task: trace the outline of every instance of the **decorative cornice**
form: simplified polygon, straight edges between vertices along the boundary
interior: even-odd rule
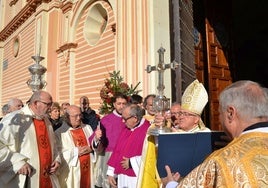
[[[18,1],[19,0],[11,0],[9,4],[9,6],[15,5]]]
[[[73,3],[72,2],[68,2],[64,4],[63,4],[62,8],[61,6],[62,11],[64,14],[72,9]]]
[[[60,48],[56,50],[56,54],[57,52],[58,54],[65,51],[66,50],[68,50],[72,48],[75,48],[79,45],[76,43],[67,43],[63,45],[59,47]]]
[[[26,1],[28,2],[22,9],[7,25],[0,33],[0,41],[4,41],[21,26],[36,10],[36,9],[40,4],[44,3],[48,3],[52,0],[30,0]],[[14,0],[9,3],[16,3],[16,0]]]

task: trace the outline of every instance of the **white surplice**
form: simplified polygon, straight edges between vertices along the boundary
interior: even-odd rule
[[[55,132],[57,141],[58,149],[62,154],[62,163],[59,172],[59,178],[60,184],[62,188],[80,188],[80,180],[81,176],[80,169],[80,165],[78,153],[78,149],[75,145],[71,132],[71,130],[75,130],[74,129],[64,122],[62,126],[58,129]],[[88,142],[88,145],[93,145],[89,142],[88,138],[93,134],[93,132],[92,128],[88,125],[82,124],[83,125],[79,128],[82,128]],[[90,177],[91,183],[91,187],[94,188],[93,167],[93,163],[96,161],[94,152],[90,154],[91,166],[90,171],[91,179]]]
[[[39,178],[40,170],[38,147],[37,143],[35,127],[33,123],[33,114],[28,105],[22,109],[8,114],[3,118],[1,122],[3,127],[0,133],[0,187],[11,188],[21,188],[26,187],[39,188]],[[55,143],[53,128],[50,122],[47,118],[44,118],[49,138],[52,154],[52,161],[56,161],[61,162]],[[27,180],[25,175],[18,175],[17,172],[26,162],[30,164],[33,168],[32,170],[33,172],[31,177],[27,177]],[[50,176],[53,187],[59,187],[59,183],[56,175],[54,174]]]

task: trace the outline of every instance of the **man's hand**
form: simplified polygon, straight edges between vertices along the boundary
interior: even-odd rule
[[[122,168],[126,170],[130,168],[129,163],[130,163],[130,159],[125,157],[123,157],[123,159],[120,163],[122,167]]]
[[[87,154],[89,154],[92,150],[93,149],[89,146],[81,146],[83,147],[78,147],[78,155],[81,156]]]
[[[60,163],[58,161],[54,161],[51,165],[49,173],[52,174],[54,174],[60,166]]]
[[[99,141],[101,139],[102,135],[102,130],[101,130],[99,125],[98,125],[95,131],[95,141]]]
[[[161,114],[157,113],[156,115],[155,113],[154,122],[155,126],[159,127],[163,125],[165,121],[165,117]]]
[[[32,168],[28,163],[25,163],[18,171],[17,173],[19,174],[31,176]]]
[[[112,176],[108,176],[108,181],[111,186],[111,187],[116,188],[117,188],[117,184],[115,178]]]
[[[176,181],[177,182],[179,180],[180,176],[181,175],[177,172],[174,174],[171,173],[171,170],[169,166],[167,164],[165,167],[167,173],[167,177],[163,178],[162,178],[161,182],[162,181],[164,188],[167,184],[168,183],[172,181]]]

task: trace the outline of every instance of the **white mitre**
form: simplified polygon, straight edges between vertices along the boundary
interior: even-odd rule
[[[201,84],[198,80],[194,80],[186,89],[183,94],[181,104],[181,108],[185,110],[187,110],[201,116],[203,110],[208,101],[208,96],[207,92],[202,83]],[[204,123],[202,121],[200,117],[199,123],[198,123],[200,127],[205,127]]]
[[[205,88],[204,88],[203,84],[198,81],[199,80],[194,80],[186,89],[184,92],[182,97],[181,108],[192,112],[199,115],[199,116],[201,115],[204,108],[208,101],[208,95]]]

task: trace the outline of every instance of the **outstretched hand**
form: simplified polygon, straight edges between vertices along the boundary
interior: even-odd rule
[[[171,173],[171,170],[169,166],[167,164],[165,167],[167,173],[167,177],[163,178],[162,178],[161,182],[162,181],[164,188],[169,182],[174,181],[178,182],[177,181],[179,180],[180,176],[180,175],[177,171],[175,174]]]

